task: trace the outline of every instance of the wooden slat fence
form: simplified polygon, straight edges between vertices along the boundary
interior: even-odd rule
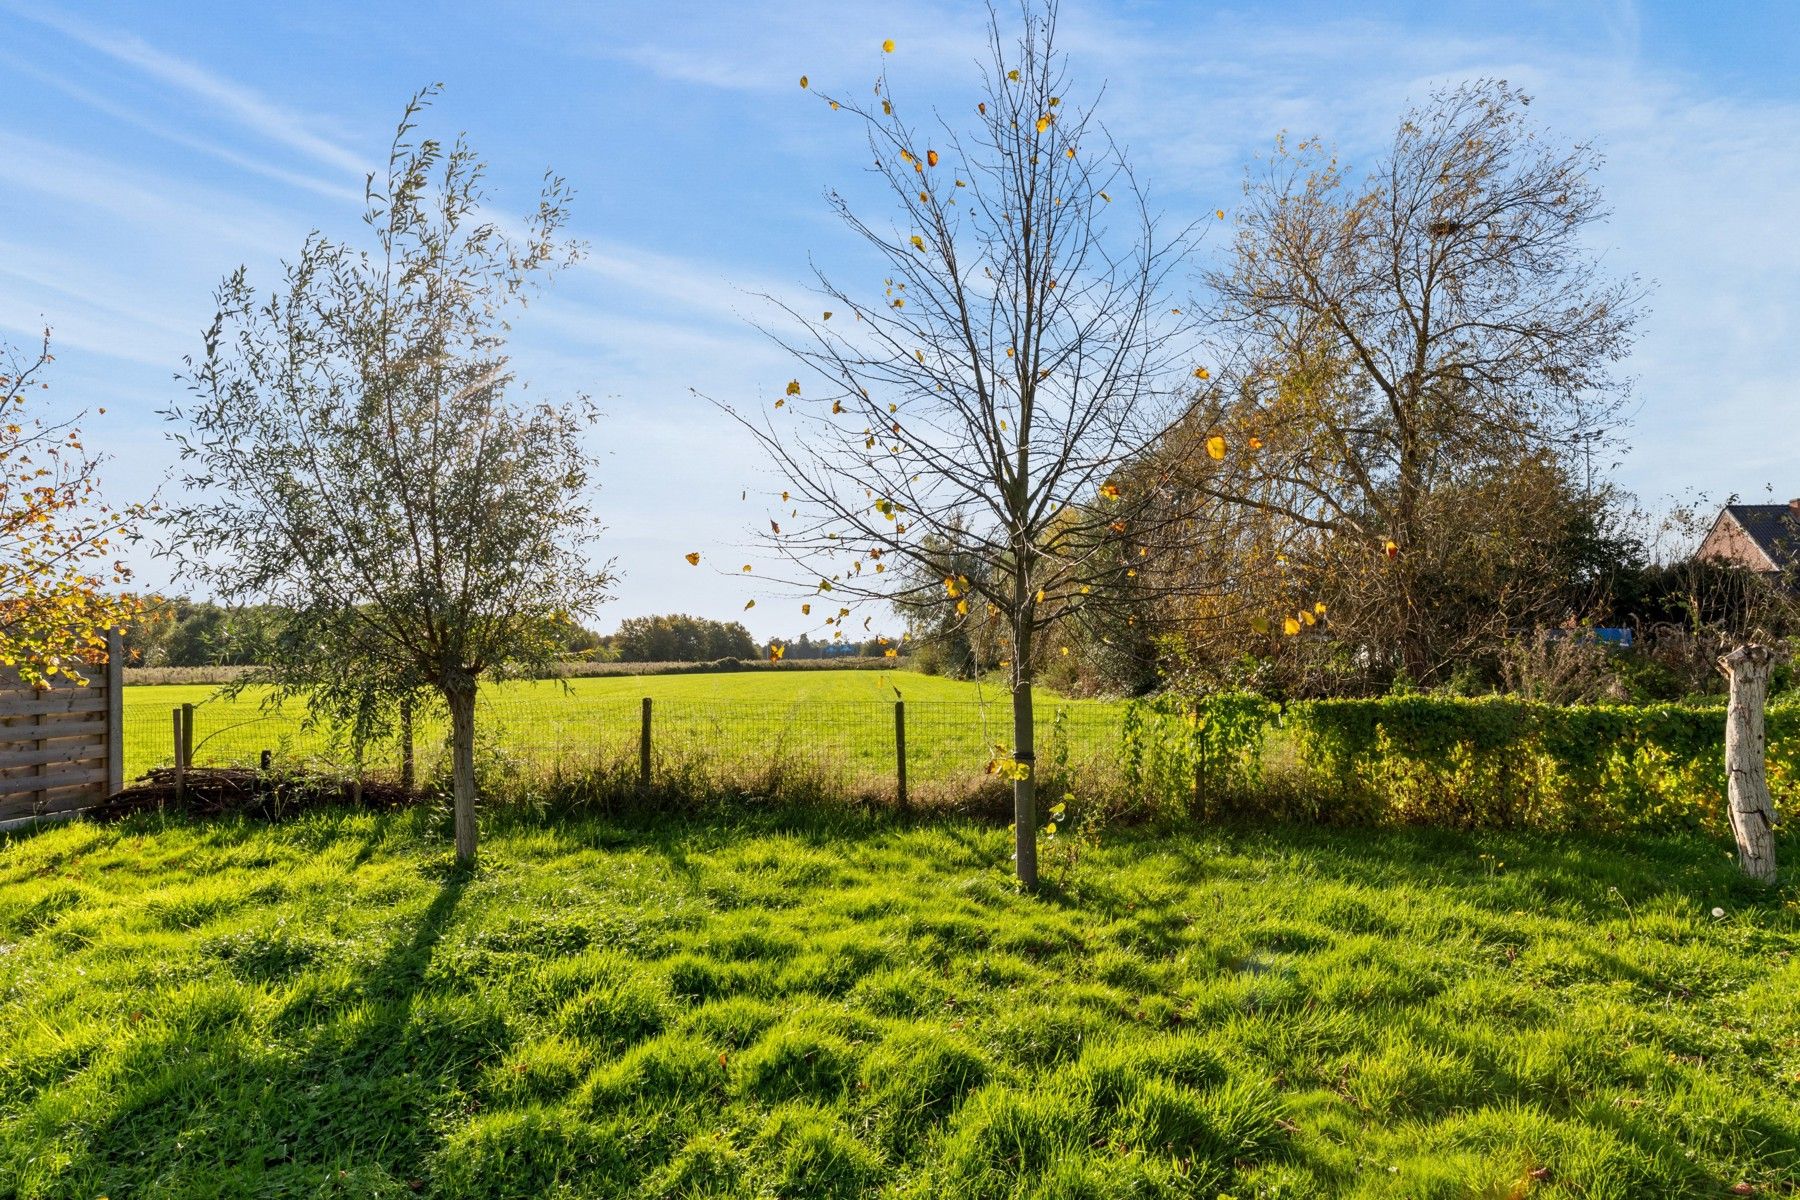
[[[15,674],[0,675],[0,830],[43,817],[65,815],[98,803],[123,786],[122,655],[117,631],[109,635],[107,663],[83,669],[87,687],[61,681],[48,690],[22,687]]]

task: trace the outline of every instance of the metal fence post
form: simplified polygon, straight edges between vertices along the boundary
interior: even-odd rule
[[[639,781],[640,787],[647,790],[650,786],[651,776],[652,741],[652,698],[644,697],[642,701],[642,711],[639,754]]]
[[[894,706],[897,788],[897,804],[902,809],[907,808],[907,774],[905,713],[903,700],[896,700]]]

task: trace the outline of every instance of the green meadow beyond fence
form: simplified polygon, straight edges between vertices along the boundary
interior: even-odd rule
[[[485,688],[478,704],[477,768],[489,777],[566,778],[593,771],[637,775],[642,783],[740,786],[778,792],[795,783],[903,798],[982,779],[997,755],[1011,750],[1010,698],[996,691],[986,700],[797,698],[791,700],[582,694],[547,681]],[[174,763],[184,703],[190,715],[191,766],[256,765],[265,751],[280,765],[354,770],[352,749],[328,730],[308,724],[298,701],[274,709],[251,697],[228,699],[201,689],[142,687],[126,693],[127,772],[131,777]],[[1049,698],[1037,707],[1039,759],[1051,772],[1084,770],[1116,759],[1124,704]],[[434,713],[416,722],[413,741],[417,776],[423,781],[447,769],[444,718]],[[392,774],[399,771],[403,749],[394,739],[365,747],[361,767],[368,773]]]

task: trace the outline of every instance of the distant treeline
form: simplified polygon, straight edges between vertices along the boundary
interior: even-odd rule
[[[681,614],[626,618],[614,633],[602,634],[569,621],[560,642],[571,669],[584,664],[703,664],[733,660],[744,663],[770,660],[773,646],[780,646],[785,661],[824,659],[882,658],[896,643],[877,632],[861,642],[812,641],[808,635],[759,643],[742,624]],[[262,660],[261,650],[286,621],[287,612],[273,605],[231,610],[214,603],[183,598],[153,598],[123,639],[129,667],[163,670],[257,666]]]

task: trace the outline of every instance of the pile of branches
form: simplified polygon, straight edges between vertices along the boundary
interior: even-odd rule
[[[117,818],[144,811],[176,812],[199,816],[247,815],[276,821],[316,808],[350,806],[374,809],[397,809],[417,802],[419,797],[392,782],[379,780],[355,780],[310,773],[274,773],[251,768],[188,768],[179,784],[175,769],[158,767],[111,797],[89,815],[97,819]]]

